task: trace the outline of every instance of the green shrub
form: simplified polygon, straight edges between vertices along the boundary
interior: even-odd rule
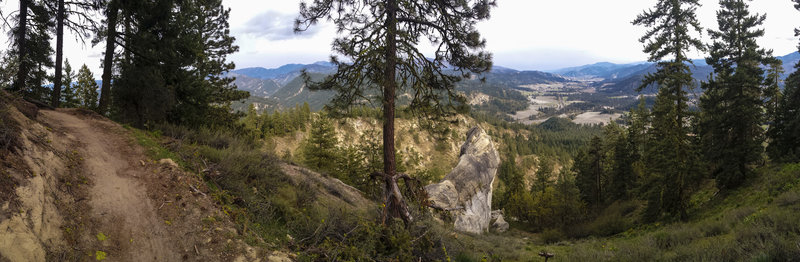
[[[778,193],[790,190],[796,187],[800,184],[800,163],[795,164],[788,164],[781,166],[779,170],[775,171],[769,169],[770,174],[765,177],[765,183],[768,187],[769,191],[773,196],[778,194]]]
[[[655,244],[652,240],[652,238],[639,237],[627,241],[623,241],[616,246],[616,250],[614,254],[617,261],[651,261],[655,260],[656,256],[661,253],[659,249],[655,247]]]
[[[550,244],[558,242],[564,240],[566,237],[564,233],[561,230],[557,229],[545,229],[540,235],[540,240],[546,244]]]
[[[718,220],[710,220],[699,223],[698,226],[705,237],[709,237],[721,235],[728,233],[730,229],[728,224],[722,221]]]
[[[740,255],[755,254],[769,250],[778,239],[775,233],[769,227],[755,224],[750,226],[741,227],[734,233],[737,244],[740,248],[739,253]]]
[[[630,228],[629,222],[618,213],[610,214],[603,215],[594,220],[589,226],[591,235],[600,236],[609,236],[617,234],[623,232],[629,228]]]
[[[655,242],[656,246],[660,249],[665,250],[673,248],[679,246],[688,244],[695,239],[699,238],[702,234],[698,228],[689,226],[681,225],[674,225],[676,226],[671,226],[658,231],[651,236]]]
[[[781,194],[775,199],[775,203],[779,206],[783,207],[788,206],[794,205],[800,203],[800,193],[796,191],[788,191]]]
[[[478,262],[479,260],[473,257],[469,254],[464,252],[460,252],[455,256],[453,260],[457,262]]]
[[[733,226],[741,222],[746,218],[752,214],[755,213],[755,209],[753,207],[747,206],[748,207],[743,207],[734,209],[730,211],[728,211],[724,218],[725,223],[729,225],[729,226]]]

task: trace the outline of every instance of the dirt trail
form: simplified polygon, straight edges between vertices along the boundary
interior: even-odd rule
[[[49,123],[63,127],[65,133],[81,143],[84,147],[77,149],[85,158],[86,173],[94,182],[89,193],[90,197],[91,215],[100,224],[92,226],[104,235],[113,236],[108,244],[118,247],[121,253],[113,260],[128,261],[176,261],[181,260],[173,245],[169,245],[168,232],[163,221],[156,215],[156,208],[148,197],[146,186],[133,178],[147,176],[147,170],[137,162],[147,160],[143,154],[130,146],[129,142],[123,139],[111,123],[90,119],[82,119],[64,112],[54,111],[41,111]]]

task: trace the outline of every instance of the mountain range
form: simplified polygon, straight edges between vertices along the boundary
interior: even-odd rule
[[[586,82],[598,92],[613,95],[635,95],[643,77],[649,73],[655,72],[656,68],[654,63],[647,62],[620,64],[601,62],[592,64],[555,70],[548,72],[531,70],[524,71],[498,66],[493,67],[492,71],[465,81],[460,85],[464,91],[478,92],[492,96],[496,94],[504,94],[506,90],[520,90],[525,85],[548,84],[556,83],[565,84]],[[240,90],[247,91],[260,99],[250,99],[252,103],[256,103],[258,108],[284,108],[308,102],[314,110],[320,109],[333,97],[333,92],[313,92],[306,88],[304,81],[298,77],[304,69],[320,80],[323,75],[335,72],[335,66],[328,62],[317,62],[310,64],[289,64],[270,69],[259,67],[244,68],[232,71],[228,75],[236,77],[235,83]],[[693,76],[699,82],[706,79],[714,71],[703,59],[693,60]],[[794,65],[800,61],[800,52],[778,57],[783,63],[785,76],[794,71]],[[656,88],[645,88],[642,93],[654,93]],[[479,78],[484,78],[485,82],[478,81]]]
[[[645,75],[656,71],[656,67],[654,63],[646,62],[623,64],[617,64],[605,62],[592,64],[555,70],[551,72],[570,79],[585,80],[591,80],[596,81],[594,85],[600,91],[611,93],[621,93],[625,94],[634,92]],[[706,80],[713,70],[704,59],[693,60],[692,72],[694,77],[698,82]],[[794,67],[800,60],[800,53],[794,52],[777,58],[783,62],[784,73],[783,78],[795,70]],[[651,92],[655,90],[651,89],[643,92]]]

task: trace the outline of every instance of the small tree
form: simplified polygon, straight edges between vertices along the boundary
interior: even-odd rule
[[[299,17],[295,24],[295,31],[302,31],[317,23],[321,19],[332,21],[345,36],[334,40],[333,50],[350,60],[345,62],[334,56],[330,61],[337,66],[337,72],[318,83],[311,83],[310,88],[335,90],[338,94],[327,108],[339,114],[354,105],[377,102],[383,107],[383,172],[374,174],[384,180],[384,207],[383,218],[400,218],[408,224],[412,218],[397,182],[401,178],[411,178],[396,171],[394,124],[397,91],[410,93],[410,108],[420,115],[436,120],[452,115],[460,109],[466,109],[465,98],[455,91],[455,83],[471,73],[482,73],[491,69],[491,55],[480,50],[486,45],[475,27],[478,21],[488,19],[491,7],[495,6],[495,0],[462,0],[450,1],[404,0],[370,1],[364,0],[315,0],[311,6],[301,2]],[[418,46],[424,36],[438,48],[431,54],[425,54],[419,50]]]
[[[599,136],[593,136],[587,149],[579,153],[575,160],[575,164],[573,167],[576,173],[576,183],[580,190],[582,199],[592,207],[596,208],[604,203],[604,183],[605,185],[604,158],[603,141]]]
[[[98,95],[98,91],[97,93],[98,86],[94,79],[93,74],[88,67],[84,64],[80,69],[77,76],[77,83],[75,86],[80,107],[92,110],[97,110]]]
[[[556,218],[559,219],[562,226],[573,224],[580,219],[585,205],[580,198],[580,191],[576,183],[575,176],[571,170],[563,167],[559,173],[555,187],[555,198],[558,202],[556,210]]]
[[[786,80],[784,92],[783,96],[780,100],[777,110],[774,123],[770,128],[768,135],[771,140],[767,150],[771,158],[780,161],[796,161],[800,160],[800,128],[800,62],[794,66],[797,70],[790,75]],[[793,0],[795,3],[795,8],[800,10],[800,0]],[[800,29],[795,29],[795,36],[800,36]]]
[[[552,185],[551,178],[554,172],[553,168],[554,162],[549,158],[544,156],[539,158],[536,171],[535,178],[531,191],[536,192],[544,193],[547,187],[549,187]]]
[[[333,160],[337,159],[338,140],[335,135],[335,131],[333,125],[329,119],[322,115],[319,115],[311,124],[311,129],[309,133],[309,136],[303,147],[304,163],[308,166],[322,172],[329,172],[334,171],[335,164]]]
[[[773,57],[767,61],[768,66],[767,71],[767,75],[765,79],[765,88],[763,92],[763,99],[765,102],[765,117],[764,122],[771,125],[775,122],[780,102],[782,95],[780,86],[783,81],[781,77],[784,72],[783,67],[783,61]]]
[[[64,107],[74,107],[78,106],[78,101],[76,91],[73,85],[75,78],[75,73],[72,68],[67,58],[64,63],[64,70],[62,79],[63,87],[63,91],[61,99],[62,105]]]

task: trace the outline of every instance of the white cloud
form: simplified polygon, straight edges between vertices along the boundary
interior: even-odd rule
[[[269,10],[252,18],[239,29],[242,33],[257,37],[262,37],[268,40],[277,41],[298,38],[311,38],[320,31],[318,26],[311,27],[307,30],[298,34],[294,33],[294,21],[298,15],[294,14],[287,14],[278,12],[271,10]]]
[[[552,69],[556,67],[571,66],[604,61],[623,63],[641,61],[647,59],[638,40],[645,28],[633,26],[630,22],[645,9],[653,7],[657,0],[567,0],[555,1],[533,0],[501,0],[492,12],[492,18],[479,24],[478,28],[487,40],[487,51],[494,53],[495,64],[520,69]],[[275,67],[288,63],[311,63],[328,58],[331,54],[331,43],[337,35],[333,26],[326,21],[312,27],[310,31],[296,35],[292,32],[293,20],[298,14],[300,0],[223,0],[224,5],[231,8],[229,23],[241,51],[228,57],[240,67],[256,66]],[[760,1],[748,1],[752,12],[767,13],[767,19],[764,25],[766,36],[758,40],[762,47],[774,50],[776,55],[783,55],[797,50],[798,38],[794,36],[794,28],[800,27],[800,14],[789,0],[764,0]],[[92,47],[73,40],[73,35],[65,38],[65,55],[75,67],[86,62],[98,78],[102,72],[98,55],[104,51],[104,42]],[[715,12],[718,8],[718,0],[699,0],[703,5],[698,11],[698,18],[704,28],[716,28]],[[16,9],[17,4],[13,1],[1,1],[0,8],[7,14]],[[696,51],[692,56],[697,59],[706,55]],[[0,33],[0,43],[5,43],[7,36]],[[704,32],[704,42],[709,40]]]

